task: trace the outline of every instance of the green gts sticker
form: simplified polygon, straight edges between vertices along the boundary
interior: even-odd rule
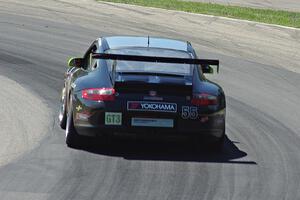
[[[105,112],[105,125],[122,125],[122,113],[110,112]]]

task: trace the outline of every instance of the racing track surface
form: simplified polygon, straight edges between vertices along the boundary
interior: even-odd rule
[[[299,92],[300,80],[299,30],[275,27],[182,13],[178,12],[110,4],[97,4],[89,0],[77,0],[76,4],[69,0],[26,0],[0,0],[0,74],[19,83],[23,87],[34,92],[51,111],[43,116],[50,114],[48,132],[40,136],[38,145],[0,168],[0,200],[31,199],[37,200],[48,199],[54,200],[67,199],[77,200],[104,199],[128,199],[132,200],[147,199],[168,200],[215,199],[252,199],[291,200],[300,199],[300,120]],[[221,62],[221,73],[211,78],[223,86],[227,97],[227,139],[224,153],[218,154],[205,151],[196,154],[186,144],[176,143],[169,144],[124,142],[115,141],[110,148],[92,148],[81,151],[67,148],[64,142],[64,132],[59,129],[55,118],[58,110],[60,90],[67,57],[82,54],[94,38],[103,35],[117,35],[119,34],[142,35],[153,35],[186,39],[191,41],[197,49],[200,57],[220,58]],[[38,130],[48,123],[31,123],[33,129]],[[1,110],[2,117],[6,115],[5,110]],[[5,94],[1,93],[1,100]]]

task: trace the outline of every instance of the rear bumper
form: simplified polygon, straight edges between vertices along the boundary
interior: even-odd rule
[[[111,136],[117,136],[150,137],[156,137],[160,138],[165,137],[185,137],[212,136],[215,138],[220,138],[224,135],[226,109],[224,108],[213,107],[206,110],[202,110],[198,108],[198,117],[185,119],[182,112],[183,105],[177,103],[177,112],[153,112],[131,111],[126,110],[126,104],[124,104],[120,101],[115,101],[112,105],[101,102],[88,102],[89,106],[83,106],[86,104],[78,102],[74,106],[74,114],[73,112],[74,125],[79,135],[96,137],[104,135]],[[132,121],[133,118],[152,118],[173,120],[172,128],[132,126],[134,125]],[[120,113],[122,116],[120,125],[105,125],[105,113],[107,112]],[[169,126],[166,122],[165,126]]]
[[[155,139],[162,138],[185,138],[204,137],[208,137],[213,139],[217,139],[222,137],[224,133],[224,129],[204,129],[193,131],[189,131],[167,130],[158,130],[146,128],[137,129],[133,128],[124,129],[114,128],[105,128],[91,127],[77,126],[75,127],[79,135],[85,136],[96,137],[102,136],[117,137],[140,138],[151,138]]]
[[[173,128],[146,127],[137,127],[128,125],[128,123],[121,126],[93,125],[90,124],[85,121],[75,121],[74,124],[77,131],[79,135],[95,137],[104,135],[107,136],[128,137],[143,138],[151,137],[155,138],[174,137],[182,138],[187,137],[189,138],[201,136],[206,137],[212,137],[217,139],[222,137],[224,133],[225,123],[225,115],[214,115],[212,116],[204,116],[207,120],[204,122],[192,120],[178,120]]]

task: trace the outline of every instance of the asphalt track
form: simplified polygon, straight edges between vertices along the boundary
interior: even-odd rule
[[[33,92],[21,86],[16,82],[6,78],[7,77],[0,76],[0,90],[2,94],[0,98],[0,108],[1,112],[0,125],[1,126],[0,133],[1,138],[0,143],[0,166],[5,164],[23,154],[24,152],[34,148],[38,143],[39,145],[40,138],[46,135],[49,124],[50,111],[37,94],[33,94]],[[9,60],[4,58],[11,58],[7,55],[3,55],[3,51],[0,51],[1,57],[0,66],[8,65],[9,64],[2,61],[7,60]],[[32,124],[39,124],[39,126],[32,126]],[[9,61],[14,62],[17,60],[15,59]],[[18,112],[18,115],[14,114]]]
[[[194,199],[250,199],[291,200],[300,199],[300,121],[299,90],[300,80],[299,29],[288,29],[247,22],[168,11],[104,3],[96,4],[89,0],[74,1],[66,0],[27,0],[0,1],[0,74],[17,82],[8,95],[14,96],[14,87],[23,87],[41,101],[37,105],[39,117],[35,116],[31,103],[23,111],[32,115],[30,119],[42,120],[30,124],[34,130],[49,130],[39,135],[38,143],[13,160],[0,167],[0,200],[31,199],[38,200],[51,199],[55,200],[64,199],[80,200],[89,199],[155,199],[159,200]],[[64,132],[59,129],[55,117],[58,109],[60,89],[62,85],[67,57],[82,54],[93,39],[102,35],[121,35],[119,34],[140,35],[155,35],[190,40],[198,50],[200,57],[219,58],[221,62],[221,73],[211,78],[223,86],[227,97],[227,139],[224,151],[221,155],[206,150],[196,154],[186,143],[143,143],[115,141],[110,148],[92,148],[81,151],[67,148],[64,142]],[[8,114],[21,115],[13,111],[21,110],[7,107],[1,111],[1,119]],[[1,104],[7,103],[4,99],[6,94],[1,92]],[[1,130],[8,132],[7,128],[0,122]],[[15,128],[21,131],[20,123],[15,122]],[[16,98],[24,98],[24,103],[28,97],[15,95]],[[48,124],[43,120],[46,115]]]
[[[202,2],[215,3],[227,5],[242,6],[258,8],[272,9],[279,10],[284,10],[291,11],[300,12],[300,4],[298,0],[185,0],[188,1]]]

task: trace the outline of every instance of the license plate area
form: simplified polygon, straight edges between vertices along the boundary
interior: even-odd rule
[[[114,112],[105,112],[105,125],[122,125],[122,113]]]
[[[131,119],[131,126],[142,127],[156,127],[173,128],[174,126],[174,120],[172,119],[153,118],[144,118],[136,117]]]

